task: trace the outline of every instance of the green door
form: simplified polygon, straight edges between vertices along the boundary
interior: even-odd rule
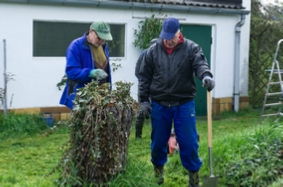
[[[212,31],[211,26],[193,25],[181,25],[181,31],[184,37],[193,41],[200,45],[207,59],[209,66],[210,64],[211,44],[212,44],[211,29]],[[206,100],[207,102],[206,95],[206,89],[202,86],[202,82],[197,78],[196,77],[197,90],[197,94],[195,98],[196,112],[197,116],[205,116],[207,115],[207,111]]]

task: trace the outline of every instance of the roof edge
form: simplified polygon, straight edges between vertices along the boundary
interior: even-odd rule
[[[36,4],[55,5],[59,5],[74,6],[95,7],[108,8],[133,9],[142,10],[147,9],[152,10],[156,10],[163,11],[161,10],[179,12],[195,13],[218,14],[234,14],[247,15],[251,12],[249,10],[237,9],[214,8],[208,7],[191,6],[173,5],[175,6],[159,3],[147,3],[129,2],[113,1],[109,0],[105,1],[101,0],[1,0],[1,3],[9,3]]]

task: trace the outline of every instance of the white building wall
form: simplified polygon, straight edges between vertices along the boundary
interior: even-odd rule
[[[249,74],[249,52],[250,34],[251,14],[251,12],[249,15],[245,17],[245,23],[241,28],[241,39],[240,44],[241,42],[240,53],[240,82],[240,95],[243,96],[248,96],[248,92]],[[243,1],[243,6],[246,7],[247,10],[251,10],[251,1]]]
[[[133,42],[135,40],[134,29],[138,29],[138,22],[142,20],[132,17],[139,17],[150,16],[154,13],[148,10],[134,11],[126,9],[124,10],[109,10],[101,8],[74,7],[64,6],[56,6],[21,4],[12,4],[0,3],[0,73],[2,75],[4,62],[3,53],[3,39],[6,39],[7,61],[7,71],[15,74],[15,81],[8,82],[8,109],[23,108],[59,106],[59,100],[63,91],[59,91],[56,85],[61,79],[64,74],[65,63],[65,57],[33,57],[32,52],[33,36],[32,38],[33,26],[33,20],[76,21],[81,22],[103,21],[111,23],[126,23],[126,50],[125,58],[121,58],[114,63],[119,63],[123,66],[111,74],[114,82],[121,80],[134,83],[131,89],[131,93],[134,99],[137,99],[137,81],[134,72],[136,61],[140,53],[139,49],[134,47]],[[212,25],[212,31],[213,42],[211,50],[211,68],[215,78],[216,86],[213,92],[213,98],[233,97],[234,52],[235,38],[235,26],[240,20],[240,15],[208,15],[164,12],[164,15],[173,16],[177,18],[182,18],[180,24],[197,24]],[[248,15],[246,21],[241,30],[241,74],[240,87],[242,95],[247,95],[247,91],[249,35],[250,15]],[[244,1],[244,6],[250,10],[250,1]],[[0,76],[0,87],[3,88],[4,84],[3,76]],[[111,63],[118,58],[111,58]],[[156,11],[156,15],[160,14]],[[12,106],[9,105],[12,101]]]

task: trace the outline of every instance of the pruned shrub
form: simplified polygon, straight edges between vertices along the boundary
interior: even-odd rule
[[[134,112],[133,111],[133,107],[134,101],[130,95],[130,91],[131,83],[119,82],[116,83],[116,89],[110,92],[110,84],[108,83],[100,85],[97,82],[93,81],[78,91],[74,103],[71,120],[70,147],[65,153],[62,162],[63,166],[60,179],[56,182],[60,185],[76,186],[91,185],[102,186],[119,173],[125,171],[127,158],[128,144]]]

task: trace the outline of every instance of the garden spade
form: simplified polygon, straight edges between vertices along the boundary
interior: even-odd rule
[[[212,122],[211,105],[211,92],[208,92],[207,90],[207,110],[208,128],[208,145],[209,161],[210,175],[208,177],[204,177],[203,183],[203,187],[217,187],[218,179],[213,173],[212,162]]]

